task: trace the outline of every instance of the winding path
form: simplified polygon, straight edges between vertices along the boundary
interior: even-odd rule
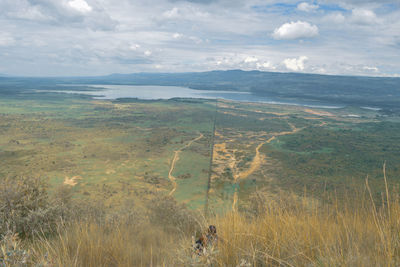
[[[273,136],[266,141],[261,143],[256,147],[255,152],[256,152],[254,157],[248,169],[240,173],[235,174],[234,177],[234,183],[237,184],[240,179],[244,179],[246,178],[260,168],[260,166],[264,159],[264,157],[259,151],[261,147],[265,144],[267,144],[274,140],[278,136],[293,134],[303,129],[304,128],[296,128],[294,124],[289,123],[290,128],[291,126],[291,131],[280,132],[278,133],[273,133]],[[235,211],[237,210],[238,195],[237,191],[238,191],[236,186],[233,198],[232,210]]]
[[[173,185],[173,189],[170,191],[169,196],[172,196],[176,190],[177,188],[176,178],[172,175],[174,169],[177,161],[179,160],[179,154],[185,149],[191,146],[192,144],[193,143],[199,140],[203,137],[203,134],[200,133],[200,134],[201,135],[187,143],[186,145],[175,151],[174,150],[174,155],[173,159],[171,163],[170,169],[168,175],[169,180],[171,181]]]

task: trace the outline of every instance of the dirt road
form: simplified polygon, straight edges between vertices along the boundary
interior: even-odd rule
[[[174,156],[171,163],[170,169],[168,174],[168,178],[169,178],[173,185],[173,189],[170,191],[169,195],[172,196],[176,190],[177,188],[176,178],[172,175],[174,169],[176,164],[179,159],[179,154],[185,149],[189,147],[195,142],[199,140],[204,136],[200,132],[200,136],[192,140],[182,147],[174,152]]]
[[[294,124],[289,123],[290,128],[291,126],[291,131],[287,131],[275,133],[273,133],[273,136],[266,141],[261,143],[256,147],[255,151],[255,155],[248,169],[242,172],[238,173],[234,173],[233,178],[234,176],[234,183],[237,184],[241,180],[239,179],[244,179],[259,169],[261,165],[264,161],[265,160],[265,156],[260,153],[259,151],[261,147],[265,144],[272,142],[278,136],[293,134],[301,130],[303,128],[296,128]],[[238,187],[236,185],[233,199],[232,210],[235,211],[237,210],[238,195],[237,190]]]

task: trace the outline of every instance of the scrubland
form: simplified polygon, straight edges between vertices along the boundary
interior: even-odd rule
[[[354,189],[348,192],[344,198],[338,199],[332,194],[326,195],[324,199],[318,201],[310,196],[299,197],[290,193],[282,193],[272,198],[261,194],[254,194],[248,207],[220,215],[210,215],[205,218],[201,212],[188,210],[171,197],[159,197],[149,202],[147,213],[137,213],[134,206],[126,206],[117,210],[106,210],[99,204],[80,203],[69,196],[68,189],[61,189],[51,196],[47,195],[44,183],[30,183],[31,179],[22,179],[17,185],[3,182],[1,186],[1,196],[2,236],[0,257],[4,266],[398,266],[400,262],[400,205],[397,191],[386,187],[380,202],[373,199],[367,180],[363,188]],[[207,249],[205,254],[200,256],[194,253],[192,246],[192,238],[200,235],[209,224],[216,225],[219,239],[218,244]],[[29,202],[22,201],[14,195],[4,194],[12,186],[13,192],[21,192]],[[24,191],[29,183],[30,192]],[[381,182],[386,184],[386,178]]]
[[[400,210],[398,184],[400,151],[398,142],[400,123],[398,115],[386,116],[380,112],[350,107],[329,111],[296,107],[226,101],[186,100],[154,101],[96,101],[78,98],[64,99],[59,96],[49,96],[49,100],[2,100],[0,122],[0,266],[261,266],[400,266],[399,252]],[[202,256],[194,254],[192,243],[211,223],[217,227],[219,242]],[[382,163],[387,161],[387,174],[382,175]],[[355,112],[360,117],[347,117]]]

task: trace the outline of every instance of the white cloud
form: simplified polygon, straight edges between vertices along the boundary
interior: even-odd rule
[[[190,40],[197,44],[200,44],[204,41],[202,39],[195,36],[190,36],[189,39]]]
[[[373,24],[377,23],[377,17],[375,13],[371,10],[365,9],[354,9],[352,10],[351,21],[354,23],[358,24],[362,24],[366,25],[369,24]]]
[[[38,6],[31,6],[33,7],[28,7],[30,8],[23,7],[14,11],[9,12],[8,15],[10,17],[14,17],[20,19],[38,21],[46,21],[50,19],[48,15],[43,14]]]
[[[70,7],[82,13],[87,13],[91,11],[92,11],[92,7],[84,0],[71,0],[73,1],[69,1],[68,4]]]
[[[338,12],[334,13],[329,14],[323,18],[325,21],[330,22],[336,23],[336,24],[345,22],[345,17],[342,13]]]
[[[276,70],[276,67],[269,61],[265,62],[262,63],[258,62],[256,64],[257,69],[264,70]]]
[[[14,44],[15,42],[15,40],[10,34],[6,33],[1,33],[0,31],[0,46],[9,46]]]
[[[179,39],[183,37],[183,35],[179,33],[174,33],[173,36],[174,39]]]
[[[298,22],[292,22],[283,24],[283,25],[278,28],[275,29],[272,35],[274,39],[281,40],[291,40],[296,39],[311,38],[317,36],[319,33],[318,27],[315,25],[311,25],[310,23],[301,21],[296,21]]]
[[[136,51],[137,50],[141,47],[139,44],[133,44],[129,46],[130,50]]]
[[[286,59],[282,62],[287,69],[293,71],[300,71],[304,70],[305,67],[304,64],[308,59],[309,58],[305,56],[301,56],[297,58],[288,58]]]
[[[118,24],[117,20],[112,19],[110,15],[106,9],[102,7],[98,0],[34,0],[0,0],[0,18],[4,17],[11,20],[28,20],[41,24],[34,27],[39,29],[48,25],[55,26],[52,31],[64,30],[69,27],[74,27],[82,29],[88,29],[104,31],[114,30]]]
[[[222,70],[231,69],[253,70],[270,71],[277,70],[279,65],[274,64],[273,59],[269,59],[270,57],[265,56],[263,51],[254,51],[254,54],[250,55],[243,51],[243,53],[226,53],[225,55],[208,58],[208,62],[212,63],[213,67],[210,69],[224,69]],[[281,60],[280,58],[275,62],[280,62]],[[282,71],[283,67],[278,70]]]
[[[258,61],[258,58],[257,58],[253,56],[249,57],[246,57],[244,61],[246,63],[253,63]]]
[[[399,0],[290,0],[282,2],[295,4],[291,12],[285,12],[287,8],[272,4],[283,1],[271,0],[129,0],[116,1],[108,0],[0,0],[0,68],[5,68],[4,72],[20,75],[92,75],[119,72],[166,71],[170,72],[199,71],[218,69],[251,69],[289,71],[295,69],[315,73],[369,75],[380,75],[400,73],[399,5],[394,4],[392,8],[382,3],[395,3]],[[317,42],[302,42],[303,38],[318,36],[322,35]],[[330,2],[344,9],[330,10],[324,6]],[[269,41],[267,37],[284,40],[298,40],[286,43]],[[309,61],[301,61],[300,55],[310,56]],[[163,66],[160,71],[155,65]],[[378,71],[373,70],[374,66],[379,67]],[[266,32],[260,37],[259,32]],[[52,55],[58,55],[57,60]]]
[[[310,4],[306,2],[301,2],[303,3],[299,3],[297,6],[298,9],[305,12],[311,12],[316,11],[319,7],[319,6],[314,4]]]
[[[363,69],[364,70],[372,72],[379,72],[379,69],[376,67],[364,66]]]
[[[165,11],[163,14],[164,17],[169,18],[175,18],[179,17],[179,9],[176,7],[175,7],[170,10]]]

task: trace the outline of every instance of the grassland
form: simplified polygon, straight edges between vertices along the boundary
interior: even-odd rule
[[[255,103],[245,103],[219,100],[216,108],[214,100],[201,100],[179,99],[152,101],[124,99],[114,101],[94,100],[84,96],[49,93],[10,96],[2,98],[0,108],[0,176],[5,177],[24,176],[47,177],[53,187],[64,183],[73,187],[75,197],[95,201],[104,201],[110,207],[118,206],[127,199],[132,199],[139,206],[159,195],[171,194],[180,202],[193,209],[204,209],[206,201],[211,212],[221,213],[237,208],[246,208],[250,199],[256,192],[271,196],[282,190],[302,195],[306,188],[317,199],[325,192],[345,192],[350,184],[363,184],[365,177],[369,177],[374,196],[379,198],[382,187],[379,179],[383,163],[387,162],[387,172],[390,186],[397,185],[400,174],[400,119],[395,113],[389,116],[378,111],[351,107],[339,109],[324,109]],[[208,183],[211,143],[214,143],[211,179]]]
[[[196,158],[196,166],[190,180],[201,184],[200,180],[204,179],[202,196],[197,194],[201,201],[193,197],[193,201],[204,202],[207,175],[202,170],[208,170],[210,127],[213,116],[213,106],[206,102],[188,103],[181,101],[140,102],[124,103],[87,100],[76,97],[64,99],[58,95],[47,101],[36,101],[13,99],[2,100],[0,134],[0,155],[1,159],[0,174],[5,177],[32,175],[38,177],[47,177],[54,186],[65,183],[72,185],[77,196],[94,200],[102,199],[111,205],[118,205],[123,199],[133,198],[139,202],[144,199],[149,199],[157,193],[170,191],[172,186],[168,178],[168,174],[174,151],[202,133],[204,137],[191,147],[182,151],[183,159]],[[185,179],[180,179],[178,184],[182,183],[182,188],[178,187],[176,197],[182,201],[186,201],[185,192],[181,192],[185,187]],[[178,178],[183,174],[188,174],[189,170],[178,162],[176,172]]]
[[[380,193],[383,189],[380,181],[382,165],[387,161],[389,182],[390,186],[397,186],[400,175],[398,166],[400,157],[398,140],[400,124],[396,116],[387,117],[376,111],[352,107],[337,109],[323,109],[292,106],[284,106],[249,103],[235,103],[221,100],[218,108],[211,193],[210,202],[221,206],[221,202],[225,202],[224,211],[229,210],[229,202],[235,202],[239,199],[239,207],[246,208],[249,200],[256,191],[271,196],[283,190],[302,195],[305,189],[314,197],[319,198],[326,192],[336,192],[339,199],[350,187],[362,185],[367,175],[372,185],[374,197],[380,198]]]
[[[132,99],[108,100],[94,100],[85,96],[50,93],[3,95],[0,101],[0,180],[19,181],[20,177],[41,177],[48,180],[50,196],[60,197],[59,187],[67,188],[72,197],[74,219],[57,226],[56,235],[42,236],[27,240],[21,245],[32,263],[53,266],[186,266],[190,265],[247,266],[397,266],[399,262],[399,209],[398,188],[400,173],[400,118],[398,114],[352,107],[329,109],[227,101],[180,99],[145,101]],[[204,257],[193,256],[190,238],[211,223],[216,225],[223,243]],[[19,238],[2,233],[1,248],[12,248]],[[381,170],[386,161],[385,181]],[[0,183],[1,192],[10,192]],[[40,218],[40,209],[33,212]],[[203,218],[206,207],[208,217]]]
[[[398,192],[386,189],[381,202],[374,201],[368,183],[357,189],[353,189],[344,202],[339,202],[334,194],[330,194],[322,201],[283,192],[273,198],[266,198],[260,193],[253,199],[251,213],[235,210],[220,216],[211,216],[204,220],[167,199],[153,202],[149,221],[140,221],[136,215],[132,216],[133,207],[126,207],[119,216],[111,220],[95,220],[96,217],[86,216],[70,223],[64,223],[57,227],[57,234],[52,236],[39,236],[26,243],[20,243],[18,236],[5,236],[0,242],[0,256],[6,263],[19,263],[19,266],[35,265],[46,266],[398,266],[400,259],[399,225],[400,208]],[[199,255],[192,248],[192,237],[208,227],[209,223],[215,225],[218,230],[218,243],[207,247],[206,253]],[[387,184],[383,174],[382,184]],[[4,251],[10,252],[2,257]]]

